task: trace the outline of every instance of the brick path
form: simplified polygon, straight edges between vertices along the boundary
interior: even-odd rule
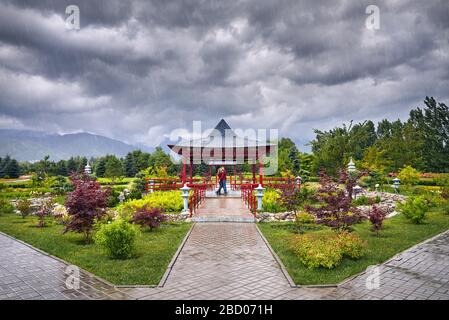
[[[87,274],[81,273],[81,287],[79,291],[67,290],[64,285],[66,277],[64,273],[66,264],[41,253],[15,240],[0,234],[0,299],[444,299],[449,300],[449,231],[404,252],[379,267],[379,288],[370,290],[366,286],[366,280],[373,276],[375,270],[361,275],[338,287],[332,288],[292,288],[260,236],[257,232],[255,224],[247,223],[197,223],[177,259],[164,286],[160,288],[114,288]]]
[[[195,212],[194,216],[194,220],[199,221],[206,221],[213,222],[219,221],[250,222],[254,222],[254,216],[250,212],[243,202],[240,197],[221,196],[219,197],[208,197],[203,205]]]
[[[83,272],[80,273],[80,290],[70,290],[66,288],[65,283],[67,276],[65,273],[67,264],[42,253],[20,242],[0,233],[0,300],[15,299],[44,299],[48,300],[83,299],[114,299],[127,298],[124,294],[107,284]]]

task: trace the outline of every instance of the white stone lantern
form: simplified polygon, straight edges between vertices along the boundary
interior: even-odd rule
[[[350,173],[354,173],[356,171],[356,167],[354,162],[353,161],[352,157],[351,156],[350,161],[348,164],[348,172]]]
[[[125,199],[125,195],[124,192],[120,192],[119,196],[118,197],[118,198],[121,204]]]
[[[181,196],[183,199],[183,212],[185,212],[189,210],[188,205],[189,194],[190,188],[186,185],[188,184],[183,184],[185,185],[181,188],[179,189],[182,191],[182,195]]]
[[[392,187],[393,187],[396,193],[398,193],[400,185],[400,179],[396,177],[396,178],[393,179],[393,183]]]
[[[354,186],[353,191],[353,198],[356,199],[357,199],[358,193],[359,195],[362,191],[362,189],[359,185],[355,185],[357,186]]]
[[[297,189],[299,189],[299,188],[301,184],[302,178],[299,176],[298,176],[295,178],[296,184]]]
[[[153,193],[154,191],[154,187],[155,183],[154,179],[150,179],[148,180],[148,184],[149,188],[148,189],[150,193]]]
[[[254,189],[258,192],[256,192],[257,202],[257,209],[258,211],[262,210],[262,200],[264,193],[265,187],[264,189],[260,183],[257,188]]]
[[[84,172],[88,175],[90,175],[92,173],[91,166],[90,167],[89,163],[87,163],[84,169]]]

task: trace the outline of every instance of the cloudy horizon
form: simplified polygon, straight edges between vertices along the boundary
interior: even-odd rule
[[[174,129],[192,129],[192,121],[202,121],[204,128],[211,128],[223,117],[233,128],[278,128],[280,137],[290,137],[305,151],[304,145],[314,137],[313,128],[326,130],[350,121],[406,119],[411,108],[422,107],[425,96],[432,96],[444,103],[449,104],[449,3],[445,1],[265,1],[257,0],[228,2],[210,1],[185,1],[173,3],[162,1],[91,1],[87,0],[39,1],[0,0],[0,128],[24,129],[63,133],[90,132],[130,143],[153,147],[164,141]],[[80,30],[69,30],[66,26],[66,8],[70,4],[80,8]],[[371,30],[366,27],[366,7],[372,4],[380,9],[380,30]]]

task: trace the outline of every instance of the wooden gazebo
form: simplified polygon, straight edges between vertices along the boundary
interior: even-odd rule
[[[252,165],[253,183],[257,181],[256,177],[257,165],[259,170],[259,183],[263,185],[263,169],[262,156],[268,156],[276,151],[277,145],[266,141],[262,141],[237,135],[231,128],[223,118],[220,121],[206,138],[183,140],[176,144],[168,146],[171,150],[181,156],[183,163],[181,177],[183,183],[193,182],[193,169],[194,165],[204,163],[210,166],[234,166],[234,180],[236,175],[236,165],[241,164],[248,163]],[[189,178],[187,178],[187,165],[189,172]]]

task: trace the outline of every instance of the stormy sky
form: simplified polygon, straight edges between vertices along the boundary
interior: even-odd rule
[[[449,104],[449,0],[411,1],[320,1],[272,1],[260,0],[238,1],[194,1],[54,0],[26,1],[0,0],[0,128],[28,129],[64,133],[84,131],[103,135],[130,143],[157,146],[176,128],[192,129],[192,120],[201,120],[204,129],[213,126],[223,117],[234,128],[278,128],[280,136],[290,136],[302,147],[314,136],[312,128],[329,129],[344,122],[355,121],[406,118],[410,109],[421,105],[426,94]],[[80,30],[71,30],[66,27],[67,5],[77,5],[80,10]],[[366,28],[367,5],[376,5],[380,10],[380,30]]]

